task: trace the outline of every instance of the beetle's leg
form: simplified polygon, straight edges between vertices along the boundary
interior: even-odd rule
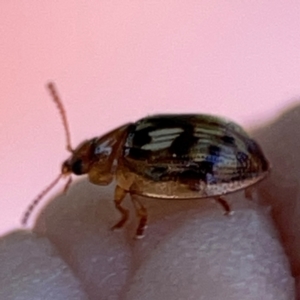
[[[224,211],[224,215],[228,215],[232,212],[231,211],[230,207],[228,203],[224,198],[220,197],[216,197],[214,198],[216,202],[217,202],[223,207]]]
[[[116,209],[120,212],[122,216],[121,220],[112,227],[112,230],[120,228],[122,228],[128,219],[129,214],[129,210],[122,207],[121,204],[124,199],[126,195],[126,191],[120,187],[116,185],[114,200],[115,205]]]
[[[133,204],[135,208],[137,217],[139,217],[139,224],[136,231],[136,238],[139,239],[143,238],[144,236],[144,232],[147,226],[147,219],[148,217],[146,208],[143,205],[136,197],[135,195],[131,195],[131,199]]]
[[[244,193],[245,197],[249,200],[253,200],[253,187],[251,186],[246,188],[245,187]]]

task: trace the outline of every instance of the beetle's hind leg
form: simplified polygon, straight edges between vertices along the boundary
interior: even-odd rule
[[[127,192],[125,190],[118,186],[116,186],[114,198],[114,201],[116,209],[120,212],[122,216],[120,221],[114,225],[111,229],[113,230],[117,229],[122,228],[128,219],[129,215],[129,210],[121,206],[121,204],[125,197]]]
[[[139,218],[139,223],[136,232],[136,238],[139,239],[143,238],[144,236],[144,232],[147,227],[147,221],[148,217],[146,208],[143,205],[137,198],[137,196],[133,195],[131,195],[131,199],[135,209],[137,217]]]
[[[228,203],[224,198],[220,197],[216,197],[214,198],[216,202],[217,202],[221,205],[224,210],[224,215],[230,215],[232,212],[229,204]]]

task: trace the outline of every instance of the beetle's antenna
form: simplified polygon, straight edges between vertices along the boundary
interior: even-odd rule
[[[49,191],[54,187],[65,174],[61,173],[63,174],[59,174],[59,176],[47,187],[34,199],[28,207],[22,219],[22,225],[26,225],[27,222],[30,216],[35,208]],[[69,182],[71,180],[67,181]],[[68,183],[66,184],[70,185]]]
[[[59,181],[63,176],[69,175],[68,180],[64,188],[64,193],[67,191],[72,181],[72,178],[68,169],[63,169],[61,174],[58,175],[53,182],[48,185],[30,204],[25,212],[21,222],[25,226],[30,216],[36,207],[44,197]],[[70,132],[66,115],[66,111],[54,85],[55,84],[51,82],[47,84],[47,85],[54,102],[55,102],[61,115],[66,136],[66,147],[68,151],[72,153],[74,152],[71,146],[71,143]]]
[[[65,185],[63,192],[64,193],[66,193],[70,186],[72,182],[72,176],[69,176],[68,180]]]
[[[50,82],[47,86],[53,99],[57,106],[62,118],[63,124],[65,130],[66,138],[66,147],[69,152],[73,153],[73,148],[72,150],[71,143],[70,132],[65,110],[61,100],[54,85],[54,83]]]

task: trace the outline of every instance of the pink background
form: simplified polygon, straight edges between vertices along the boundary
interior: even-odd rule
[[[230,117],[247,128],[265,124],[298,100],[300,92],[300,1],[292,1],[166,1],[30,1],[12,1],[0,3],[0,60],[1,116],[0,123],[1,203],[0,234],[19,226],[20,217],[30,202],[59,172],[61,162],[69,155],[65,150],[65,138],[59,115],[45,88],[46,81],[55,80],[66,107],[72,135],[73,147],[84,139],[99,135],[123,123],[136,120],[149,114],[177,112],[211,113]]]

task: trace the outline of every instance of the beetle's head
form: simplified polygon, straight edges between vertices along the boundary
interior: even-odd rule
[[[89,171],[94,160],[95,140],[96,139],[91,139],[93,140],[89,140],[85,141],[79,145],[76,149],[71,151],[71,155],[68,159],[63,162],[61,170],[62,174],[68,175],[72,173],[72,174],[79,175],[87,174]]]
[[[124,130],[117,129],[99,138],[88,140],[80,144],[75,150],[71,150],[71,155],[62,165],[62,174],[67,175],[71,174],[79,175],[88,174],[89,180],[93,183],[99,185],[108,185],[113,179],[114,171],[113,164],[116,158],[120,143],[120,133]]]

